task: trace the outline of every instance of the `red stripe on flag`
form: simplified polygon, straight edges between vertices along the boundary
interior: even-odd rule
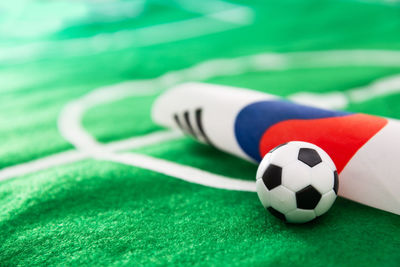
[[[339,173],[341,172],[346,165],[359,149],[388,123],[386,119],[374,116],[362,114],[353,114],[348,116],[328,118],[303,120],[289,120],[280,122],[270,127],[263,135],[259,146],[260,154],[262,157],[273,148],[280,144],[291,141],[303,141],[312,143],[320,147],[328,153],[334,162]]]

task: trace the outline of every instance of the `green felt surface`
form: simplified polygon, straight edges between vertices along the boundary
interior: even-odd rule
[[[30,169],[29,162],[66,154],[81,155],[59,130],[60,116],[69,103],[99,88],[127,82],[121,87],[146,92],[141,95],[132,95],[94,105],[83,113],[81,121],[85,131],[103,144],[144,137],[165,130],[151,122],[150,109],[157,96],[174,84],[190,81],[197,81],[243,87],[288,97],[300,92],[319,94],[335,93],[345,96],[349,101],[342,109],[400,118],[400,95],[397,90],[357,102],[348,90],[367,86],[374,82],[400,74],[400,63],[394,62],[400,51],[400,3],[396,1],[370,0],[360,1],[293,1],[153,1],[17,1],[0,3],[0,177],[12,168],[22,171]],[[0,266],[130,265],[229,265],[262,266],[271,265],[314,266],[399,266],[400,221],[398,216],[339,198],[327,215],[307,225],[287,225],[264,211],[255,193],[223,190],[188,182],[156,172],[99,158],[83,156],[77,160],[9,176],[0,181]],[[136,148],[126,148],[125,153],[138,153],[230,177],[253,181],[257,166],[184,137],[180,137]],[[252,56],[261,53],[276,53],[286,59],[288,65],[280,68],[259,70],[248,65]],[[347,51],[349,56],[362,52],[357,60],[341,64],[334,63],[348,57],[323,59],[320,52]],[[243,64],[243,69],[224,72],[213,63],[194,70],[193,66],[221,58],[232,59],[223,69]],[[296,57],[295,52],[308,52],[306,57]],[[232,14],[219,12],[237,10]]]

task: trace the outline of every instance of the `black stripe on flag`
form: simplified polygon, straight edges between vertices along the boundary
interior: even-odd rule
[[[196,138],[196,134],[191,124],[189,115],[189,111],[185,111],[183,115],[187,126],[187,130],[189,134]]]
[[[205,132],[202,121],[202,110],[203,109],[199,108],[195,110],[195,116],[197,125],[200,133],[204,140],[207,144],[212,145],[212,143]]]
[[[179,118],[178,114],[174,114],[174,116],[173,116],[175,121],[177,125],[181,131],[186,132],[186,131],[183,127]]]

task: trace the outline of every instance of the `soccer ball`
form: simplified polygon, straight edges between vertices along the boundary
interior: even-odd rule
[[[275,216],[282,220],[292,223],[304,223],[312,220],[328,211],[336,199],[338,190],[338,176],[335,165],[327,153],[317,146],[306,142],[293,141],[279,146],[273,149],[264,157],[259,166],[256,177],[256,187],[258,196],[264,207]]]

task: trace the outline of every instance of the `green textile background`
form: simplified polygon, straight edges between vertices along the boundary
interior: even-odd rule
[[[195,80],[205,82],[243,87],[288,97],[300,92],[319,94],[334,93],[348,97],[347,110],[400,118],[400,94],[396,90],[362,101],[353,101],[348,89],[364,87],[400,73],[400,29],[400,2],[379,0],[293,1],[155,1],[27,1],[17,0],[0,3],[0,178],[11,168],[29,169],[29,162],[76,150],[63,136],[58,127],[60,115],[67,104],[98,88],[128,81],[143,81],[151,87],[157,91],[140,96],[129,96],[89,108],[83,115],[82,125],[98,142],[107,143],[143,136],[165,130],[151,122],[150,113],[152,103],[167,86],[154,79],[172,71],[180,77],[177,83]],[[400,262],[400,220],[398,216],[339,198],[329,213],[316,221],[303,225],[287,225],[264,211],[255,193],[223,190],[191,183],[153,171],[91,157],[9,177],[0,181],[0,266],[71,265],[240,265],[263,266],[267,265],[318,266],[398,266]],[[184,137],[126,150],[190,166],[221,175],[254,181],[257,166]],[[291,60],[294,67],[265,70],[241,70],[207,74],[214,70],[206,65],[193,77],[181,71],[214,59],[237,59],[261,53],[275,53]],[[357,63],[317,65],[323,51],[346,51],[354,55],[360,53]],[[308,57],[293,59],[292,52],[307,52]],[[141,83],[129,83],[124,87],[136,89]],[[225,61],[225,68],[230,69],[230,61]]]

